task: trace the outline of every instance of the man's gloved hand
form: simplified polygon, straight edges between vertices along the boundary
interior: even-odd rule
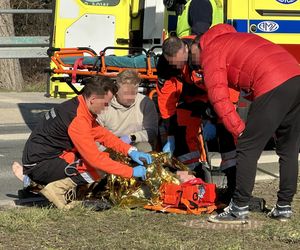
[[[171,158],[173,154],[175,149],[175,137],[173,136],[168,136],[167,141],[163,148],[163,152],[168,153],[169,153],[169,154]]]
[[[204,140],[208,141],[214,139],[216,136],[216,126],[214,125],[209,121],[208,121],[204,124],[203,129],[203,134]]]
[[[137,166],[133,168],[133,177],[139,177],[143,179],[141,180],[145,180],[146,178],[146,169],[145,167],[140,165],[141,166]]]
[[[150,154],[142,152],[136,150],[132,150],[129,154],[130,158],[137,163],[141,165],[144,165],[143,162],[139,159],[144,158],[146,160],[147,164],[151,164],[152,162],[152,158]]]
[[[129,136],[127,135],[123,135],[125,136],[121,136],[120,138],[124,143],[129,144],[131,143],[131,140]]]

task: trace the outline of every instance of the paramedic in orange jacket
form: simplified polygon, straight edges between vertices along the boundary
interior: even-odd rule
[[[165,145],[163,151],[169,150],[165,147],[169,143],[174,144],[174,155],[185,164],[189,165],[191,169],[199,165],[199,159],[200,155],[197,137],[202,118],[204,125],[203,133],[205,140],[209,141],[214,137],[212,132],[206,131],[215,126],[210,123],[212,122],[216,123],[216,134],[218,139],[218,145],[222,160],[221,165],[221,169],[225,174],[227,178],[227,192],[224,202],[229,202],[235,187],[235,177],[236,153],[235,146],[232,135],[227,131],[221,123],[217,123],[217,119],[213,114],[212,108],[208,102],[207,92],[202,81],[202,74],[199,68],[194,66],[189,53],[189,47],[195,36],[191,36],[180,39],[185,43],[185,53],[182,57],[189,62],[176,65],[179,67],[172,67],[162,55],[159,59],[157,67],[158,77],[157,91],[158,95],[158,103],[162,119],[164,124],[167,128],[169,136]],[[233,102],[237,102],[238,96],[236,91],[232,91],[231,98]],[[163,44],[163,53],[165,49],[166,44]],[[173,153],[171,148],[169,153]]]
[[[117,85],[111,79],[104,77],[94,77],[86,85],[82,94],[74,98],[63,103],[47,112],[44,117],[31,134],[25,146],[22,159],[23,165],[23,173],[36,183],[46,185],[40,192],[59,208],[65,208],[66,204],[64,198],[64,194],[70,189],[83,184],[91,183],[98,180],[107,173],[121,176],[125,178],[138,177],[145,178],[146,170],[140,158],[146,159],[147,163],[151,163],[151,155],[137,151],[137,149],[123,142],[117,137],[107,130],[99,125],[96,120],[98,114],[107,107],[113,96],[117,91]],[[130,157],[140,165],[133,168],[129,166],[115,161],[110,158],[108,153],[99,151],[96,142],[104,145]]]

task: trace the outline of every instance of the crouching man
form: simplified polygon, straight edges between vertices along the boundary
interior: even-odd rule
[[[40,192],[51,202],[60,209],[69,207],[65,198],[66,193],[77,186],[95,182],[105,175],[105,173],[118,175],[125,178],[138,177],[145,178],[146,170],[141,160],[143,157],[149,165],[152,160],[150,155],[139,151],[135,148],[123,142],[117,137],[107,130],[99,125],[96,120],[98,114],[106,108],[117,91],[117,86],[111,79],[104,77],[94,77],[85,86],[82,94],[57,106],[46,113],[44,117],[31,134],[25,146],[22,159],[23,167],[17,163],[13,163],[13,170],[17,177],[23,180],[23,174],[29,177],[32,181],[45,186]],[[140,165],[133,168],[112,160],[107,153],[99,151],[95,141],[116,151],[128,156]]]

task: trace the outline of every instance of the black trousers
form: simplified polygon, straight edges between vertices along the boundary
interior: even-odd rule
[[[81,175],[79,175],[76,169],[68,168],[67,175],[65,170],[68,165],[69,165],[64,159],[59,158],[55,158],[51,159],[45,160],[30,168],[26,168],[26,166],[24,166],[24,173],[28,175],[30,179],[39,184],[45,185],[51,182],[55,181],[69,177],[78,185],[82,185],[87,183],[83,178]]]
[[[248,204],[252,193],[255,181],[255,177],[257,168],[257,162],[265,146],[270,138],[275,134],[276,152],[279,157],[280,172],[280,181],[279,190],[277,194],[279,205],[287,205],[291,203],[297,188],[298,168],[298,157],[300,145],[300,75],[290,79],[281,85],[259,97],[251,104],[245,129],[242,135],[238,138],[237,149],[237,162],[236,189],[232,200],[239,206],[244,206]]]

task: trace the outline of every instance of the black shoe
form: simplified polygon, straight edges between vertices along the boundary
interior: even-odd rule
[[[283,205],[283,206],[276,204],[276,205],[267,215],[268,217],[279,220],[280,221],[287,221],[292,218],[291,217],[293,213],[290,205]]]
[[[216,223],[231,224],[244,224],[248,223],[248,216],[247,216],[249,212],[249,206],[240,207],[233,203],[233,201],[231,201],[228,207],[225,208],[223,213],[217,214],[219,215],[210,216],[208,220],[210,222]]]
[[[254,212],[267,212],[266,206],[266,202],[263,198],[255,197],[251,197],[250,201],[249,202],[249,211]]]
[[[33,192],[28,189],[21,189],[19,190],[18,191],[18,198],[21,199],[34,198],[39,197],[43,197],[38,193]]]
[[[102,197],[101,199],[95,200],[86,200],[83,202],[83,206],[86,208],[91,209],[93,211],[102,211],[107,210],[112,208],[112,204],[106,199]]]

